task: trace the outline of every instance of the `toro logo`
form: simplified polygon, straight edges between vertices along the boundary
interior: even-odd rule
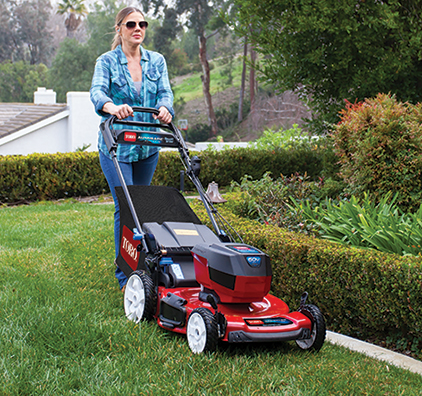
[[[137,137],[136,133],[126,132],[125,132],[124,136],[124,140],[126,141],[135,142]]]
[[[133,240],[133,233],[125,226],[123,226],[123,230],[120,247],[120,253],[122,257],[129,266],[134,270],[136,270],[138,265],[139,252],[137,250],[137,242]]]

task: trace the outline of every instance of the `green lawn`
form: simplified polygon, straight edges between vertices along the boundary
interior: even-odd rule
[[[422,376],[417,375],[326,342],[319,354],[313,355],[298,349],[294,343],[255,345],[221,345],[215,354],[192,355],[184,337],[163,330],[153,323],[143,323],[139,326],[127,321],[124,315],[121,294],[114,279],[112,222],[113,206],[88,204],[67,201],[60,203],[45,203],[0,209],[0,337],[0,395],[281,395],[422,395]]]

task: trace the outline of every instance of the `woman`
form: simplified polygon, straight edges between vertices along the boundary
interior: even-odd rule
[[[173,96],[168,77],[167,67],[164,57],[158,53],[146,50],[141,46],[148,26],[141,11],[133,7],[126,7],[117,14],[115,24],[115,35],[111,50],[98,58],[96,64],[90,92],[92,101],[96,111],[104,120],[114,114],[119,120],[131,117],[138,121],[153,122],[153,118],[165,123],[169,123],[174,115],[173,104]],[[158,160],[158,147],[144,147],[132,145],[119,145],[116,153],[127,185],[150,185]],[[116,258],[119,252],[120,230],[120,214],[118,202],[115,192],[115,187],[120,185],[117,174],[101,133],[99,133],[98,146],[101,166],[110,188],[115,203],[114,225],[115,247]],[[146,113],[133,113],[132,106],[152,107],[160,111],[157,116]],[[116,276],[121,290],[124,290],[127,279],[123,272],[117,267]]]

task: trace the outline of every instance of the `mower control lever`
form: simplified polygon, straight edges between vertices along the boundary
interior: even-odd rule
[[[201,166],[201,159],[197,156],[193,156],[191,160],[191,164],[192,170],[195,176],[198,177],[199,177]]]
[[[300,305],[298,311],[300,312],[303,308],[305,306],[308,295],[309,294],[305,291],[302,295],[300,301]]]
[[[207,297],[207,302],[211,305],[214,310],[217,310],[218,308],[217,303],[215,298],[212,294],[208,294]]]

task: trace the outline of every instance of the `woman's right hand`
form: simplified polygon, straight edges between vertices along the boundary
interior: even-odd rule
[[[130,116],[133,116],[133,110],[129,105],[125,104],[119,105],[115,105],[111,102],[106,102],[108,103],[105,103],[102,109],[103,111],[115,116],[119,119],[119,120],[124,119]]]

